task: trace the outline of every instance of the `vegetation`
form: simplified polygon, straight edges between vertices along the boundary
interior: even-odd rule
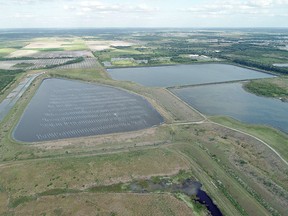
[[[0,93],[2,94],[4,89],[8,86],[12,84],[11,83],[15,81],[17,75],[23,72],[23,70],[4,70],[0,69]]]
[[[266,79],[264,80],[254,80],[244,84],[244,88],[248,91],[257,95],[261,96],[277,98],[283,98],[283,100],[288,99],[288,88],[286,88],[283,86],[281,86],[281,83],[277,82],[276,82],[272,79]],[[287,79],[282,78],[282,80],[284,79],[288,84]]]
[[[26,68],[34,66],[34,64],[32,63],[28,63],[22,62],[24,63],[19,63],[13,66],[13,67],[18,68]]]
[[[227,117],[210,117],[210,119],[216,122],[224,125],[230,127],[241,130],[242,131],[250,134],[262,139],[264,141],[277,150],[277,152],[281,154],[287,161],[288,159],[288,135],[281,132],[271,128],[263,126],[249,125],[245,124]]]
[[[78,63],[84,61],[84,57],[79,57],[77,58],[76,58],[72,60],[67,61],[61,64],[47,65],[46,64],[45,69],[50,69],[55,68],[61,66],[72,64]]]
[[[286,68],[276,67],[276,66],[260,63],[259,63],[252,61],[240,59],[233,59],[232,62],[246,66],[251,67],[257,68],[268,71],[273,72],[274,72],[286,75],[288,74],[288,69]]]

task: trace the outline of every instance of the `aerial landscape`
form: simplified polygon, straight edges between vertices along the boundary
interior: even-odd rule
[[[127,0],[120,4],[109,1],[70,1],[64,0],[48,3],[40,0],[3,2],[4,8],[0,23],[0,215],[162,215],[191,215],[195,216],[242,215],[288,215],[288,29],[282,9],[288,6],[287,1],[223,1],[227,7],[210,7],[207,1],[188,7],[189,3],[183,1],[183,7],[171,12],[175,5],[170,1],[160,9],[164,1],[147,1],[147,5],[138,5]],[[227,16],[239,19],[246,14],[252,21],[256,15],[263,20],[255,22],[235,21],[234,25],[223,20]],[[193,20],[187,13],[192,13],[198,25],[188,25],[184,18]],[[215,18],[208,24],[203,21],[202,12]],[[277,11],[278,15],[266,20],[267,12]],[[48,20],[48,8],[54,8]],[[171,19],[183,13],[183,19]],[[240,7],[241,12],[233,14],[233,10]],[[63,22],[67,17],[75,23]],[[223,10],[216,17],[215,10]],[[58,15],[61,21],[50,17]],[[19,15],[8,17],[13,12]],[[168,11],[172,15],[163,17]],[[151,24],[150,19],[158,20]],[[34,10],[33,16],[27,14]],[[258,15],[251,10],[258,10]]]

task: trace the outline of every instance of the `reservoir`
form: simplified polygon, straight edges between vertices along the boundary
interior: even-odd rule
[[[256,96],[256,95],[246,92],[242,87],[242,83],[231,83],[227,84],[222,84],[208,85],[176,89],[170,90],[183,100],[201,112],[208,115],[225,115],[246,123],[267,125],[278,129],[284,132],[288,133],[288,120],[287,116],[288,104],[277,99]]]
[[[251,79],[266,78],[273,77],[272,75],[253,70],[226,64],[195,64],[191,65],[180,65],[172,66],[150,67],[130,68],[126,68],[108,69],[108,72],[114,80],[119,80],[132,81],[141,84],[145,86],[156,87],[168,87],[186,85],[190,85],[210,83],[242,80]]]
[[[108,86],[93,84],[77,81],[58,79],[52,79],[44,80],[25,111],[14,131],[14,138],[19,141],[26,142],[35,142],[87,136],[139,130],[161,124],[163,120],[162,116],[154,109],[147,100],[139,96],[126,91]]]

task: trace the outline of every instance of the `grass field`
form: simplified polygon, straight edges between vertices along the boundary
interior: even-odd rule
[[[4,57],[15,51],[17,49],[9,48],[0,48],[0,58],[3,57]]]
[[[105,215],[109,216],[116,215],[157,215],[162,216],[176,215],[183,216],[194,215],[189,207],[187,207],[184,203],[168,194],[135,194],[107,193],[99,194],[84,193],[80,194],[71,194],[55,196],[48,196],[42,197],[37,200],[21,206],[15,209],[15,215],[28,215],[32,214],[43,215],[70,215],[74,214],[79,215]]]
[[[21,163],[4,165],[1,169],[1,177],[0,184],[3,192],[9,192],[10,196],[14,198],[25,196],[32,196],[53,189],[70,189],[83,190],[95,186],[107,185],[119,182],[124,182],[131,181],[135,178],[142,178],[148,176],[167,174],[175,174],[181,169],[188,169],[186,162],[174,153],[162,148],[157,149],[127,152],[95,156],[78,156],[55,159],[47,159]],[[45,172],[39,172],[39,170],[45,170]]]

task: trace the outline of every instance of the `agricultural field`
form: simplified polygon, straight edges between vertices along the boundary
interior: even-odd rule
[[[4,57],[11,53],[12,53],[16,50],[15,49],[11,48],[0,48],[0,57]]]
[[[274,90],[267,82],[287,90],[285,68],[279,69],[271,64],[284,62],[288,59],[282,48],[287,41],[283,32],[254,33],[247,30],[186,30],[121,31],[112,33],[95,29],[66,31],[47,36],[45,32],[16,35],[11,39],[11,35],[0,34],[0,38],[6,43],[0,41],[0,66],[15,70],[0,70],[1,78],[13,77],[8,83],[3,83],[1,102],[28,77],[35,76],[33,81],[0,123],[0,215],[153,215],[189,215],[202,216],[214,213],[210,205],[201,202],[195,185],[207,194],[223,215],[274,215],[287,215],[288,191],[288,157],[287,153],[288,135],[273,128],[261,125],[248,125],[227,117],[204,115],[182,100],[165,87],[153,87],[145,86],[129,81],[113,80],[105,68],[114,67],[147,66],[222,62],[251,67],[258,70],[280,75],[276,78],[255,80],[251,85],[261,88],[265,82],[265,87]],[[43,70],[33,66],[41,64],[48,65],[66,64]],[[16,63],[22,70],[15,68],[10,62]],[[29,135],[29,140],[20,138]]]
[[[126,47],[130,47],[135,44],[134,43],[126,41],[119,41],[113,40],[115,41],[97,40],[86,40],[86,43],[90,50],[93,51],[99,51],[103,50],[112,49],[117,47],[119,48]]]
[[[48,51],[42,52],[34,50],[18,50],[5,57],[9,58],[13,58],[28,57],[40,59],[61,58],[68,58],[87,57],[93,57],[92,53],[89,51]]]
[[[56,68],[58,69],[61,70],[63,69],[65,70],[74,69],[92,69],[97,67],[98,63],[98,61],[94,58],[84,58],[83,61],[76,63],[63,65]]]
[[[64,64],[72,60],[73,60],[73,58],[69,59],[69,58],[65,59],[44,59],[26,60],[16,60],[0,61],[0,69],[10,70],[17,69],[33,70],[38,69],[42,69],[51,66],[55,66]]]
[[[59,38],[56,37],[52,38],[44,38],[36,39],[30,42],[29,44],[22,48],[22,49],[27,50],[48,51],[69,51],[86,50],[87,48],[84,41],[80,39],[76,38]]]

